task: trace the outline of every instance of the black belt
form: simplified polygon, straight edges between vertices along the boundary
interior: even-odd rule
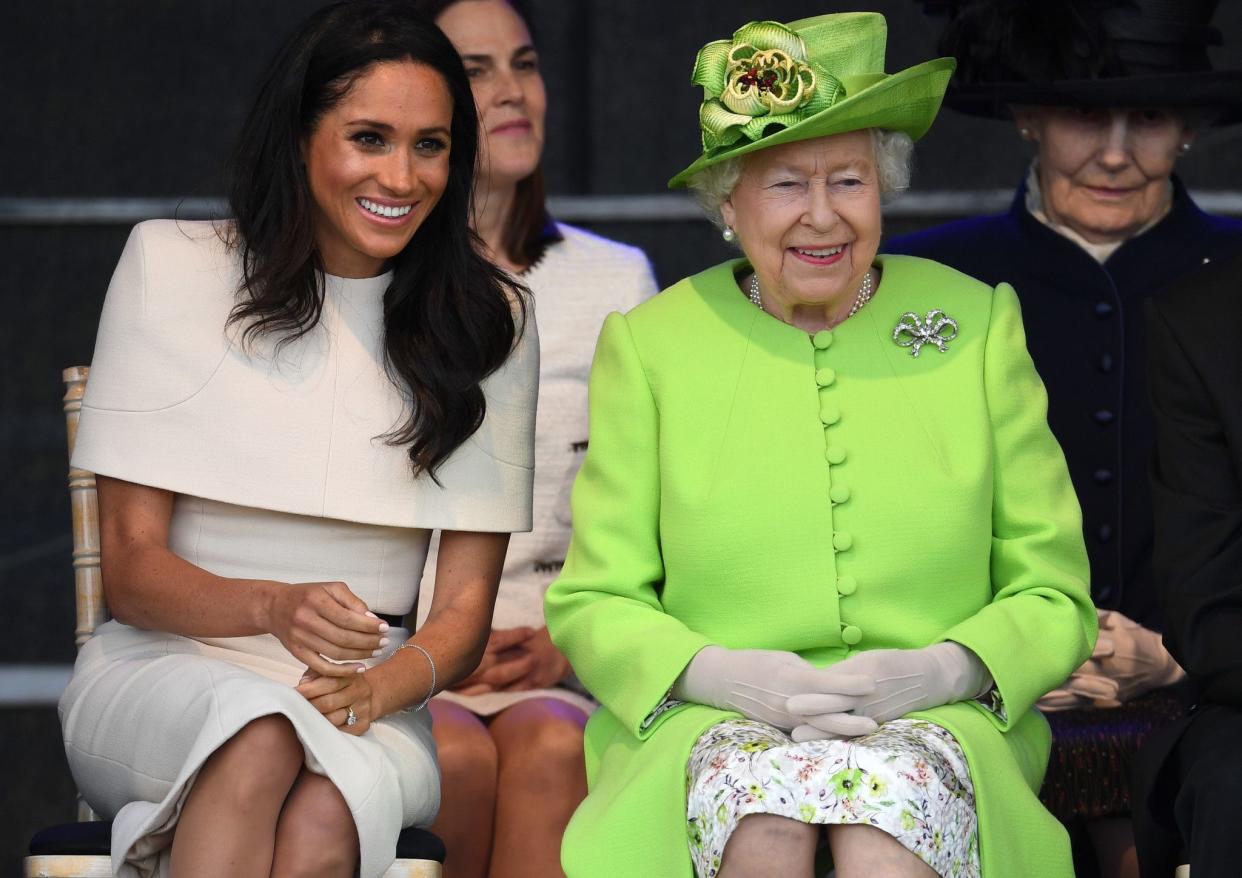
[[[401,628],[405,627],[405,615],[392,615],[380,613],[375,614],[380,619],[386,622],[390,627]]]

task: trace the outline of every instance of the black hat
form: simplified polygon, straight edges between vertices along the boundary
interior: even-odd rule
[[[1209,110],[1218,125],[1242,121],[1242,70],[1213,71],[1206,47],[1221,44],[1221,33],[1209,23],[1219,0],[922,0],[926,12],[950,16],[938,47],[941,53],[957,57],[958,66],[945,98],[946,106],[974,115],[1005,117],[1012,104]]]

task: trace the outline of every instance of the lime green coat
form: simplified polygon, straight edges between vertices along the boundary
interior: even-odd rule
[[[985,878],[1073,876],[1067,834],[1036,798],[1050,746],[1048,726],[1032,705],[1090,655],[1097,632],[1079,511],[1060,449],[1046,425],[1046,396],[1027,352],[1017,298],[1009,285],[991,288],[940,264],[911,257],[881,256],[882,280],[872,302],[834,330],[812,337],[761,312],[737,290],[734,261],[682,281],[626,315],[610,314],[600,337],[590,382],[590,446],[573,493],[573,540],[563,572],[547,593],[546,614],[551,635],[602,707],[590,720],[585,737],[589,793],[567,830],[561,857],[569,878],[692,878],[687,842],[685,763],[698,736],[732,714],[697,705],[680,706],[646,722],[694,654],[706,644],[793,651],[822,666],[874,648],[914,648],[949,639],[971,648],[989,668],[1004,705],[999,714],[969,701],[916,714],[950,729],[965,750],[976,795]],[[917,359],[891,337],[904,311],[924,315],[935,308],[956,319],[960,332],[944,353],[926,345]]]

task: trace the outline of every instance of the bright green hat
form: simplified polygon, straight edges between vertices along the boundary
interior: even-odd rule
[[[916,141],[928,130],[937,112],[956,62],[951,58],[938,58],[890,75],[884,72],[887,24],[879,13],[842,13],[817,16],[784,25],[773,21],[753,22],[737,30],[731,39],[710,42],[697,54],[691,81],[705,89],[699,115],[704,154],[669,182],[670,189],[682,187],[694,174],[721,161],[775,145],[874,127],[904,132]]]

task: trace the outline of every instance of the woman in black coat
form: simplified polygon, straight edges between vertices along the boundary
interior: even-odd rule
[[[1172,4],[1147,0],[1134,4],[1079,4],[1079,16],[1047,17],[1048,3],[956,3],[940,49],[958,56],[959,69],[945,102],[968,113],[1014,118],[1020,137],[1036,146],[1036,156],[1007,213],[964,220],[891,241],[885,250],[933,258],[990,283],[1011,279],[1021,299],[1029,349],[1049,393],[1049,423],[1064,449],[1082,508],[1101,635],[1094,657],[1041,704],[1053,726],[1054,748],[1043,793],[1046,804],[1066,823],[1089,827],[1105,875],[1134,875],[1134,853],[1128,822],[1129,802],[1128,772],[1136,749],[1148,732],[1180,716],[1180,706],[1168,689],[1183,673],[1161,643],[1163,624],[1152,581],[1152,515],[1147,473],[1154,436],[1144,377],[1144,303],[1155,291],[1242,248],[1242,223],[1200,211],[1173,172],[1177,159],[1192,148],[1196,132],[1205,125],[1242,120],[1242,72],[1211,71],[1205,46],[1220,35],[1209,26],[1215,0]]]

